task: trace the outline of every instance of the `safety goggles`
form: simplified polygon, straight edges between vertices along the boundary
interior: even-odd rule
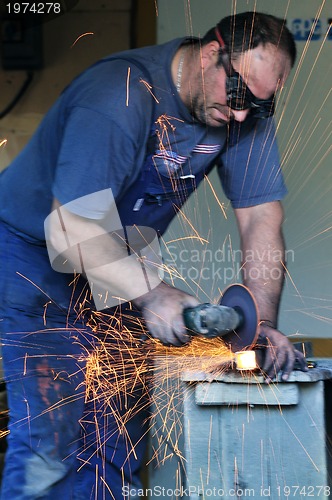
[[[275,96],[265,100],[259,99],[252,93],[243,80],[240,74],[235,71],[232,65],[223,40],[217,27],[216,27],[215,32],[220,45],[221,57],[221,61],[226,73],[226,83],[227,105],[232,109],[238,111],[248,109],[250,109],[251,115],[252,116],[259,119],[266,119],[274,114],[274,104]]]

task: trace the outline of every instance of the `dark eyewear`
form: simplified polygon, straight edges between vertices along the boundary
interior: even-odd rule
[[[251,114],[254,118],[263,119],[273,116],[275,107],[274,104],[275,96],[265,100],[259,99],[252,93],[243,80],[240,74],[235,71],[231,63],[230,58],[226,50],[224,42],[217,27],[216,28],[216,34],[220,47],[221,61],[226,74],[226,82],[227,104],[230,108],[237,111],[250,109]]]

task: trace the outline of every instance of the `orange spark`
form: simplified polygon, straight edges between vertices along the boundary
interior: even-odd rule
[[[300,292],[296,286],[296,285],[293,279],[284,263],[281,260],[280,263],[284,269],[286,275],[287,275],[291,282],[293,286],[301,300],[304,305],[304,302],[300,293]]]
[[[199,236],[190,235],[192,236],[185,236],[180,238],[176,238],[172,240],[168,240],[166,245],[171,245],[169,244],[173,243],[186,240],[197,240],[201,242],[202,243],[208,243],[210,242],[206,239],[205,239],[198,235]]]
[[[152,90],[152,86],[146,81],[142,79],[141,78],[140,82],[143,83],[152,96],[159,105],[159,102],[157,98],[153,93]]]
[[[191,228],[196,235],[197,238],[202,244],[207,242],[204,238],[200,236],[198,232],[192,223],[182,210],[179,209],[178,213]]]
[[[77,38],[73,43],[71,46],[72,49],[80,39],[88,35],[94,35],[94,33],[92,32],[87,32],[85,33],[84,33],[77,37]]]
[[[211,190],[213,195],[217,202],[226,220],[227,220],[227,215],[224,206],[225,205],[221,202],[220,201],[214,188],[211,182],[207,176],[205,176],[205,179],[209,186]]]
[[[128,67],[127,80],[127,89],[126,106],[130,105],[129,104],[129,88],[130,72],[130,67]]]

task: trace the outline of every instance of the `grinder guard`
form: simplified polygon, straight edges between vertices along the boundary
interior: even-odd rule
[[[252,348],[256,343],[258,336],[258,324],[259,322],[257,305],[254,297],[248,288],[240,284],[234,284],[236,285],[231,285],[224,291],[219,304],[225,306],[233,308],[240,313],[242,320],[238,328],[222,336],[223,340],[233,352],[239,351]]]
[[[184,310],[184,319],[186,326],[192,335],[201,335],[208,338],[222,337],[227,346],[234,352],[246,349],[250,349],[256,342],[258,334],[258,313],[255,300],[248,288],[240,284],[236,284],[228,287],[223,293],[218,305],[208,304],[202,304],[193,308],[188,308]]]

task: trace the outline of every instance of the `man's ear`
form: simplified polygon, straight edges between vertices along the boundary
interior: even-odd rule
[[[201,49],[201,56],[203,64],[206,63],[213,61],[217,62],[218,58],[218,54],[220,47],[219,43],[216,41],[212,41],[207,44],[202,46]]]

